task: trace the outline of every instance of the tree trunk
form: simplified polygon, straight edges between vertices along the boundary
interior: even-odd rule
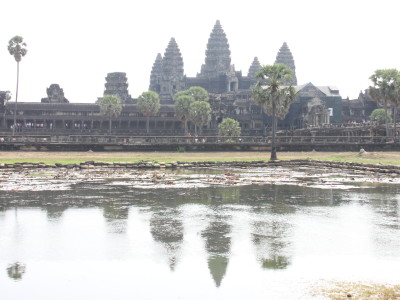
[[[390,136],[389,135],[388,118],[388,111],[387,111],[388,109],[386,101],[385,101],[384,105],[385,113],[385,123],[386,137]]]
[[[396,143],[397,139],[397,125],[396,127],[397,119],[397,107],[398,106],[394,105],[393,110],[393,116],[394,132],[394,140]]]
[[[146,133],[149,134],[149,116],[147,116],[146,121]]]
[[[272,104],[272,119],[273,117],[272,124],[272,136],[271,153],[270,160],[273,161],[277,160],[276,145],[276,140],[275,142],[276,136],[276,105],[275,100]]]
[[[19,78],[19,62],[17,62],[17,77],[16,92],[16,96],[14,112],[14,119],[13,124],[12,135],[16,134],[15,133],[16,127],[16,120],[18,99],[18,94]]]
[[[109,123],[109,135],[111,135],[112,131],[112,119],[110,116]]]
[[[187,136],[188,135],[187,120],[184,120],[184,135]]]

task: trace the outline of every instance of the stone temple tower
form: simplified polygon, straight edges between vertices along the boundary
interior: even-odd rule
[[[234,67],[231,63],[230,50],[228,40],[219,20],[217,20],[210,35],[207,45],[206,51],[205,64],[202,65],[201,72],[196,76],[203,81],[203,86],[210,92],[219,93],[236,91],[238,88],[238,79]]]
[[[249,69],[248,73],[248,77],[252,79],[255,79],[256,75],[257,72],[260,71],[261,67],[261,65],[258,59],[258,57],[255,57]]]
[[[111,73],[108,73],[106,79],[104,94],[105,95],[115,95],[119,96],[123,103],[130,103],[132,102],[132,98],[129,94],[128,89],[129,83],[128,85],[127,80],[126,73],[122,72],[115,72]]]
[[[155,61],[153,65],[150,77],[150,83],[149,90],[152,91],[159,93],[160,93],[161,89],[160,84],[161,75],[162,67],[162,57],[160,53],[158,53]]]
[[[161,70],[161,74],[159,83],[160,87],[160,96],[161,100],[172,97],[176,92],[185,89],[184,74],[184,66],[182,56],[179,49],[177,44],[174,38],[171,39],[167,47],[163,58],[162,59]],[[153,68],[157,69],[158,67],[155,62],[155,66]],[[158,71],[154,70],[156,72]]]
[[[206,63],[202,65],[200,75],[202,77],[213,77],[218,75],[221,73],[225,73],[230,71],[231,63],[230,50],[227,38],[225,33],[223,30],[219,20],[217,20],[211,33],[207,45],[205,62]]]
[[[289,84],[293,85],[297,85],[297,79],[295,69],[295,65],[292,53],[291,52],[286,43],[285,41],[282,46],[279,50],[278,54],[277,54],[275,63],[280,63],[284,64],[290,68],[292,70],[293,74],[292,82]]]

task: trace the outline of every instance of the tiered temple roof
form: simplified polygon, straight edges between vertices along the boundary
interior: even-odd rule
[[[160,93],[160,80],[162,68],[162,57],[160,53],[158,53],[155,61],[153,65],[150,77],[150,83],[149,90],[154,91],[158,93]]]
[[[284,42],[277,55],[275,63],[280,63],[284,64],[290,68],[293,72],[293,78],[291,83],[289,84],[293,85],[297,85],[297,81],[295,64],[294,61],[293,56],[289,48],[286,43],[287,42]]]
[[[171,39],[166,49],[164,56],[162,60],[161,71],[161,81],[160,85],[161,91],[160,90],[161,95],[173,95],[177,91],[184,89],[184,65],[181,53],[177,44],[174,38]]]
[[[224,31],[223,30],[219,20],[217,20],[211,33],[208,41],[207,46],[205,62],[201,68],[201,72],[198,76],[205,77],[210,77],[219,75],[221,73],[226,73],[230,71],[231,67],[231,59],[230,55],[231,53],[229,47],[228,40]]]
[[[122,72],[116,72],[112,73],[108,73],[106,79],[104,95],[116,95],[120,97],[123,103],[129,103],[133,100],[132,99],[128,92],[128,85],[127,80],[126,73]]]
[[[255,57],[249,69],[248,73],[248,77],[254,79],[256,75],[257,72],[260,71],[261,67],[261,65],[257,57]]]

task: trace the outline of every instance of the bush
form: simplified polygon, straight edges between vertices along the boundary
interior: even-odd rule
[[[372,112],[370,116],[370,120],[378,122],[380,124],[386,123],[385,122],[385,109],[381,108],[380,109],[376,109]],[[392,120],[392,119],[389,113],[388,116],[388,122],[391,122]]]
[[[241,134],[241,130],[240,123],[237,121],[233,119],[229,118],[224,118],[222,122],[218,125],[219,132],[219,136],[240,136]]]

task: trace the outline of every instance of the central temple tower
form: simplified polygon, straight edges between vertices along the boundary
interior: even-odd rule
[[[233,65],[231,65],[231,60],[228,40],[224,31],[223,30],[219,20],[217,20],[210,35],[207,45],[205,61],[201,68],[201,72],[196,76],[199,80],[198,85],[200,85],[209,91],[209,92],[220,93],[236,91],[238,88],[238,79]]]
[[[225,33],[223,30],[219,20],[217,20],[211,33],[207,45],[205,63],[201,66],[201,71],[198,77],[213,77],[230,72],[231,68],[231,62],[230,51],[228,41]]]

